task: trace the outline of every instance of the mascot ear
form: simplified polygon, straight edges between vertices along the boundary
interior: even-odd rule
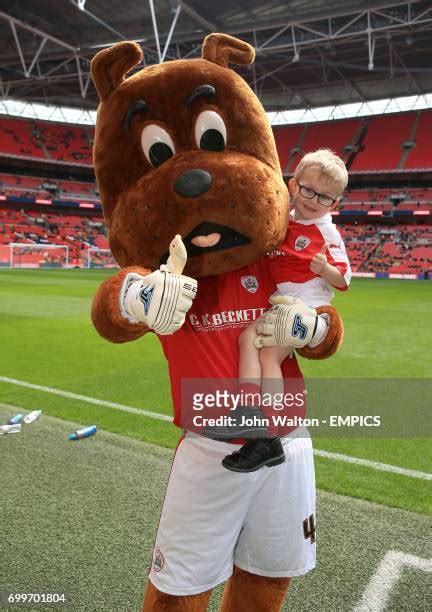
[[[91,72],[92,78],[101,101],[106,101],[111,94],[125,79],[125,75],[143,59],[143,53],[141,48],[137,43],[125,41],[114,45],[97,53],[91,62]]]
[[[231,36],[218,33],[207,35],[203,43],[202,50],[202,58],[219,65],[223,67],[228,67],[229,62],[236,64],[252,64],[255,58],[255,51],[253,47],[247,43]]]

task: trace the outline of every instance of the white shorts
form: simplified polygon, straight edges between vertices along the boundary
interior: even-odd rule
[[[181,440],[174,457],[156,539],[149,579],[157,589],[167,594],[186,595],[204,592],[227,580],[233,572],[233,564],[246,571],[259,575],[273,577],[292,577],[302,575],[314,568],[316,560],[315,527],[315,483],[312,444],[304,427],[296,436],[282,439],[287,461],[275,467],[264,467],[253,473],[241,474],[227,470],[221,464],[222,458],[240,446],[223,442],[219,442],[189,433]]]

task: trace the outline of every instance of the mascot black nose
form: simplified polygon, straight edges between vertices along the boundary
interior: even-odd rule
[[[176,193],[183,197],[190,198],[195,198],[205,193],[209,189],[212,184],[213,180],[210,173],[201,169],[192,169],[185,172],[176,179],[174,183],[174,189]]]

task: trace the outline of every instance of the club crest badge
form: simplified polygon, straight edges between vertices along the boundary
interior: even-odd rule
[[[164,565],[164,558],[162,553],[159,548],[157,548],[154,553],[153,562],[153,567],[155,572],[160,572],[162,569]]]
[[[245,289],[251,293],[255,293],[257,291],[258,287],[258,282],[255,276],[243,276],[245,277],[241,277],[241,283],[244,289]]]
[[[311,240],[305,236],[298,236],[296,240],[294,246],[295,250],[298,251],[304,250],[311,242]]]

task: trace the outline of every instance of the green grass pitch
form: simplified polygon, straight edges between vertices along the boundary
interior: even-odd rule
[[[66,432],[76,429],[78,424],[45,415],[18,435],[2,437],[0,446],[2,498],[0,503],[2,522],[0,546],[2,565],[0,581],[0,609],[13,610],[20,606],[8,607],[5,598],[10,593],[65,593],[69,610],[94,612],[99,610],[139,612],[172,452],[166,448],[104,431],[89,439],[70,443],[66,441]],[[432,556],[432,543],[426,535],[431,523],[424,515],[318,490],[318,561],[316,569],[305,578],[295,579],[283,610],[337,612],[350,612],[360,600],[370,580],[389,550],[400,556],[411,555],[417,563]],[[388,610],[427,610],[431,575],[408,565],[389,593]],[[222,590],[219,586],[212,595],[210,612],[217,612]],[[0,418],[4,420],[10,412],[8,407],[0,404]],[[383,582],[391,577],[394,567],[386,567]],[[24,606],[35,612],[53,607]]]
[[[61,578],[56,587],[67,587],[68,568],[76,566],[75,583],[68,586],[72,597],[83,601],[76,609],[138,609],[158,516],[171,453],[180,433],[170,422],[155,419],[0,381],[1,421],[17,410],[42,409],[45,416],[18,436],[0,437],[1,490],[9,492],[0,504],[10,543],[0,589],[55,586],[54,576]],[[90,301],[101,281],[112,272],[77,270],[0,270],[0,376],[167,415],[172,414],[167,369],[157,338],[150,335],[138,341],[114,346],[99,338],[89,318]],[[294,584],[290,609],[315,609],[330,610],[352,610],[387,549],[393,549],[424,558],[431,556],[426,547],[426,529],[430,529],[431,491],[430,481],[316,456],[316,468],[322,524],[319,567],[308,579]],[[398,379],[422,379],[427,387],[432,369],[430,312],[432,304],[431,282],[354,279],[349,293],[337,295],[334,303],[346,322],[345,347],[329,361],[300,363],[306,377],[328,379]],[[431,459],[430,440],[423,438],[315,438],[315,448],[430,473]],[[425,573],[409,569],[392,592],[390,603],[407,602],[405,608],[423,609]],[[72,427],[94,423],[101,429],[96,437],[68,447],[65,440]],[[102,503],[119,483],[130,460],[132,470],[111,511]],[[357,573],[348,593],[341,592],[350,568]],[[147,485],[131,475],[145,473]],[[90,548],[85,538],[95,538],[95,549]],[[44,571],[50,579],[43,586],[40,577]],[[40,551],[40,561],[34,562],[35,550]],[[82,501],[88,500],[88,512],[84,512]],[[330,546],[327,537],[339,544]],[[54,547],[51,536],[58,539]]]

